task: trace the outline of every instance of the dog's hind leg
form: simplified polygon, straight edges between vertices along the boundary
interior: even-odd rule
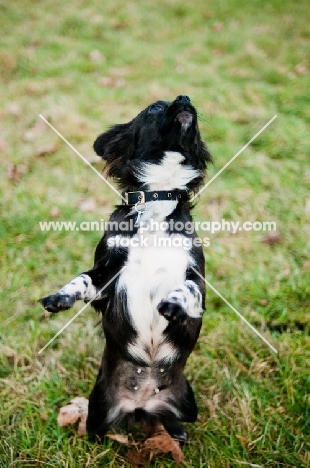
[[[104,377],[101,367],[94,387],[89,397],[89,401],[88,414],[86,425],[87,433],[91,439],[99,438],[103,438],[107,431],[109,427],[108,416],[109,409],[109,405],[106,398],[104,388]]]
[[[171,421],[167,419],[168,420],[165,420],[163,424],[166,430],[172,438],[173,438],[181,442],[186,442],[188,439],[188,434],[185,428],[177,421]]]
[[[176,411],[181,417],[177,418],[173,415],[164,416],[161,421],[168,433],[174,438],[182,442],[188,441],[188,434],[184,427],[180,424],[180,420],[184,422],[195,422],[197,418],[197,407],[193,391],[185,377],[182,375],[182,380],[172,387],[173,399],[172,405],[174,406]]]
[[[197,407],[193,391],[187,380],[182,376],[180,380],[175,384],[171,390],[173,397],[172,401],[169,403],[174,407],[174,411],[163,414],[160,419],[166,430],[173,438],[185,443],[188,437],[187,432],[182,425],[181,422],[195,422],[197,418]],[[175,415],[178,414],[178,417]]]

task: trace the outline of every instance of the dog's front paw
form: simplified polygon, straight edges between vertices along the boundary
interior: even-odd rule
[[[175,321],[179,323],[183,323],[185,322],[187,318],[187,314],[186,312],[178,303],[172,302],[166,299],[164,299],[158,304],[157,308],[160,314],[164,316],[168,321]]]
[[[71,295],[65,294],[56,293],[49,296],[40,299],[39,301],[47,311],[51,312],[56,313],[60,311],[70,309],[74,304],[76,300],[76,297]]]

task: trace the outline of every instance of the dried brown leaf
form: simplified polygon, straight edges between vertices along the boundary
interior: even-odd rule
[[[106,59],[102,52],[96,49],[95,49],[91,51],[89,55],[90,61],[94,62],[95,63],[101,63],[105,61]]]
[[[300,62],[302,63],[297,64],[294,68],[295,73],[298,75],[306,75],[308,73],[308,69],[306,63],[304,62]]]
[[[57,151],[58,147],[59,146],[55,143],[49,143],[51,144],[47,144],[39,148],[35,153],[36,156],[44,156],[48,154],[53,154]]]
[[[179,464],[184,461],[184,456],[180,447],[180,444],[169,435],[162,425],[158,425],[154,432],[143,442],[138,445],[140,445],[138,450],[132,450],[128,451],[128,458],[130,462],[135,467],[143,467],[148,465],[156,455],[171,453],[175,463]]]
[[[224,26],[222,22],[217,21],[213,23],[212,28],[213,26],[214,31],[218,32],[222,31],[222,30]]]
[[[78,435],[81,437],[87,434],[86,425],[87,414],[86,416],[83,415],[80,420],[78,427]]]
[[[96,200],[92,197],[91,197],[84,200],[80,203],[80,209],[83,211],[88,212],[95,211],[97,207]]]
[[[185,460],[185,458],[180,446],[180,444],[176,441],[175,440],[176,447],[172,450],[171,451],[172,456],[176,464],[180,464],[184,462]]]
[[[149,465],[153,457],[152,453],[151,452],[145,449],[141,449],[143,450],[132,450],[128,451],[127,456],[127,457],[129,461],[133,466],[133,467],[138,468],[143,467]]]
[[[172,443],[173,439],[172,440],[170,436],[163,435],[159,435],[147,439],[144,444],[145,448],[146,448],[154,452],[154,454],[163,453],[167,453],[171,451],[172,447]]]
[[[282,237],[278,232],[272,231],[268,233],[262,238],[262,243],[272,246],[275,244],[281,243],[283,242],[283,238]]]
[[[6,108],[9,112],[9,113],[13,115],[18,116],[21,114],[21,109],[20,105],[16,102],[11,102],[7,104]]]
[[[47,129],[48,128],[45,122],[39,117],[29,129],[25,132],[24,136],[24,140],[28,141],[32,141],[34,140],[44,133]],[[44,115],[44,116],[47,120],[48,115]]]
[[[59,413],[57,419],[58,425],[61,427],[65,426],[69,424],[73,424],[79,420],[80,416],[79,412],[79,408],[76,405],[70,404],[60,408]]]
[[[53,206],[50,211],[49,215],[52,217],[58,217],[61,213],[60,209],[56,206]]]
[[[110,433],[112,434],[106,434],[107,437],[115,441],[128,446],[129,445],[129,440],[127,435],[119,434],[114,434]]]
[[[59,413],[57,419],[58,425],[62,427],[71,424],[73,424],[80,420],[78,427],[78,435],[82,436],[86,434],[86,422],[88,411],[88,400],[83,397],[76,397],[67,405],[59,409]]]
[[[98,84],[103,87],[112,88],[120,88],[124,87],[126,83],[124,79],[122,78],[118,78],[107,76],[103,76],[98,80]]]
[[[144,447],[152,452],[154,455],[162,453],[165,454],[171,452],[174,460],[178,465],[184,460],[184,456],[179,443],[175,440],[166,432],[158,435],[155,435],[147,439],[144,443]]]
[[[84,397],[76,397],[69,402],[75,405],[78,406],[79,410],[81,414],[88,414],[88,399]]]
[[[23,164],[19,165],[14,165],[16,164],[9,163],[7,166],[7,178],[15,183],[19,182],[19,181],[24,174],[28,171],[28,167],[27,166]]]

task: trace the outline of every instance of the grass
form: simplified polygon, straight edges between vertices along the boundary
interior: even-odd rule
[[[73,2],[21,0],[17,2],[0,2],[2,40],[0,48],[1,96],[1,199],[0,252],[1,256],[0,367],[0,467],[128,467],[125,448],[107,440],[102,447],[77,437],[74,429],[58,428],[56,419],[58,408],[76,395],[88,395],[96,375],[103,347],[97,316],[88,309],[40,356],[37,351],[79,310],[79,304],[73,310],[51,318],[43,314],[37,299],[57,288],[92,264],[93,253],[100,236],[97,232],[40,232],[38,221],[51,219],[51,210],[58,220],[90,221],[107,218],[117,198],[38,117],[41,112],[86,158],[93,158],[92,144],[96,136],[110,125],[128,120],[155,99],[172,99],[179,94],[189,94],[200,112],[200,129],[216,162],[207,175],[210,179],[275,113],[278,117],[201,196],[195,211],[195,220],[228,219],[235,221],[275,220],[281,241],[273,245],[262,243],[262,232],[219,233],[210,237],[211,246],[206,249],[206,274],[209,281],[249,320],[255,323],[279,352],[276,356],[258,339],[212,291],[208,291],[207,306],[201,338],[187,365],[187,375],[193,384],[200,409],[198,423],[188,426],[191,441],[184,449],[187,467],[215,467],[224,468],[250,466],[302,468],[310,466],[309,447],[310,270],[309,251],[309,144],[309,44],[308,2],[250,1],[245,5],[235,1],[185,3],[177,0],[123,2],[117,1],[77,0]],[[98,209],[83,213],[80,203],[92,197]],[[169,457],[155,460],[154,467],[175,466]],[[289,330],[277,334],[263,324],[289,326]],[[96,169],[102,170],[102,163],[94,162]]]

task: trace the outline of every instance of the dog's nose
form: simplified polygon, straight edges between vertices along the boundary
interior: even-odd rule
[[[175,100],[176,102],[183,103],[185,104],[190,102],[190,98],[186,95],[179,95]]]

